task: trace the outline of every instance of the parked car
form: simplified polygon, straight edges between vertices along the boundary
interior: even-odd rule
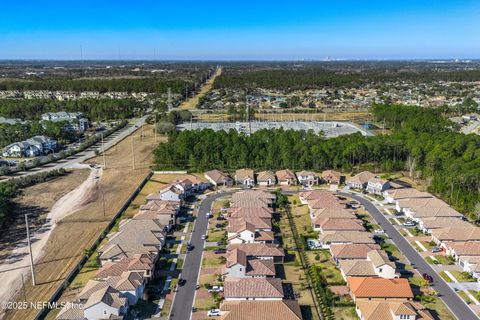
[[[213,215],[209,212],[206,213],[206,218],[209,218]]]
[[[181,278],[179,278],[178,283],[179,286],[181,286],[185,285],[186,281],[185,279]]]
[[[219,249],[215,249],[214,252],[216,254],[222,254],[226,253],[226,249],[218,248]]]
[[[204,233],[201,237],[202,240],[205,240],[206,239],[206,235]]]
[[[194,246],[189,243],[187,245],[187,252],[192,251],[194,248]]]
[[[383,234],[386,232],[382,229],[375,229],[373,232],[377,234]]]
[[[408,220],[404,222],[403,225],[404,226],[408,227],[412,227],[416,225],[415,222]]]
[[[212,309],[207,312],[207,316],[210,317],[220,316],[220,310],[218,309]]]
[[[217,218],[218,221],[223,221],[227,219],[223,216],[221,215],[218,217]]]
[[[442,248],[438,247],[432,247],[431,252],[434,253],[438,252],[442,252]]]
[[[209,290],[208,288],[208,292],[223,292],[223,286],[212,286]]]
[[[423,273],[423,279],[427,281],[428,283],[432,283],[433,282],[433,278],[428,274],[427,273]]]

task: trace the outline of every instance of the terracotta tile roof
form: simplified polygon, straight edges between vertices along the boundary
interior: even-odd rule
[[[267,202],[273,202],[276,196],[269,192],[261,190],[245,190],[243,191],[239,191],[235,193],[232,196],[232,200],[230,201],[234,202],[241,199],[262,199],[266,201]]]
[[[65,304],[65,305],[59,312],[55,319],[60,320],[84,320],[86,319],[84,315],[84,304],[83,304],[78,301],[73,301],[75,302]]]
[[[433,320],[435,319],[426,308],[419,303],[411,301],[405,301],[401,302],[393,301],[358,301],[356,304],[362,315],[364,320],[394,320],[401,315],[414,316],[414,320]]]
[[[467,228],[473,225],[465,221],[456,217],[435,217],[433,218],[426,218],[422,219],[422,223],[425,228],[430,229],[436,229],[450,227],[460,227]]]
[[[376,276],[375,270],[371,261],[363,260],[340,260],[339,265],[340,268],[346,276],[371,277]]]
[[[261,257],[259,256],[272,257],[283,257],[284,255],[283,249],[272,244],[254,243],[245,243],[243,244],[229,244],[227,247],[227,252],[237,249],[244,252],[246,256]]]
[[[415,207],[414,211],[413,216],[417,218],[442,217],[460,218],[464,216],[463,215],[454,209],[450,207],[445,206],[437,207],[432,207],[427,206],[423,207]]]
[[[149,200],[148,197],[155,198],[160,196],[159,192],[155,194],[152,194],[148,196],[147,197],[147,204],[140,206],[140,210],[161,210],[166,208],[169,209],[174,210],[178,210],[179,206],[178,202],[174,201],[156,200]]]
[[[276,180],[276,178],[275,173],[271,171],[267,170],[268,171],[263,171],[258,173],[257,176],[257,182],[266,181],[270,179],[274,184]]]
[[[264,207],[257,208],[253,207],[248,208],[242,207],[238,208],[228,208],[227,211],[231,218],[250,217],[267,218],[271,219],[272,217],[273,212],[272,208]]]
[[[139,286],[143,284],[144,280],[142,273],[138,272],[124,272],[122,275],[110,277],[104,280],[89,280],[78,296],[79,300],[87,300],[91,295],[100,290],[108,286],[120,291],[135,291]]]
[[[345,218],[325,218],[320,220],[318,223],[323,231],[365,231],[361,220],[357,219]]]
[[[108,262],[103,265],[97,272],[95,278],[98,279],[105,279],[109,277],[115,276],[119,276],[127,271],[135,271],[142,272],[145,274],[149,273],[153,268],[153,262],[151,258],[147,255],[136,255],[131,258],[124,258],[117,262]]]
[[[372,277],[348,277],[347,280],[351,291],[355,298],[413,298],[413,293],[407,279],[402,278],[392,279],[388,279]]]
[[[331,181],[340,181],[340,179],[342,175],[340,172],[333,170],[326,170],[322,172],[321,176],[324,180]]]
[[[246,267],[247,263],[247,256],[245,252],[239,249],[235,248],[235,249],[227,251],[226,256],[227,261],[226,262],[226,267],[229,268],[237,264],[239,264],[245,267]]]
[[[173,220],[171,216],[172,215],[158,214],[157,212],[153,211],[143,210],[144,211],[140,211],[131,219],[136,220],[153,220],[159,224],[163,226],[167,226],[171,224],[170,222]]]
[[[386,190],[387,194],[392,198],[397,201],[405,199],[420,198],[429,198],[433,197],[432,195],[426,192],[423,192],[418,190],[414,188],[397,188],[399,189],[394,189]]]
[[[274,239],[273,231],[259,231],[255,233],[255,240],[260,241],[273,241]]]
[[[222,184],[226,182],[232,181],[232,179],[226,174],[218,170],[212,170],[204,173],[205,178],[209,178],[213,181],[218,184]]]
[[[247,178],[254,179],[254,171],[250,169],[238,169],[240,170],[236,170],[235,175],[236,180],[243,180]]]
[[[335,194],[329,191],[321,190],[312,190],[314,191],[310,191],[302,192],[298,195],[302,198],[308,201],[309,200],[322,200],[327,201],[334,200],[338,201],[338,199],[335,195]]]
[[[319,236],[319,240],[326,243],[356,243],[375,244],[375,241],[373,239],[373,235],[370,233],[362,231],[327,231],[320,235]]]
[[[437,198],[433,197],[429,198],[421,198],[403,199],[398,201],[400,207],[403,208],[408,208],[414,211],[422,207],[432,208],[445,207],[449,207],[449,205],[445,202]]]
[[[277,278],[235,278],[227,277],[224,282],[224,295],[225,299],[240,298],[283,298],[284,294],[281,279]]]
[[[449,248],[455,251],[456,256],[465,256],[480,255],[480,244],[477,242],[446,242],[445,245]]]
[[[256,230],[256,226],[248,221],[244,219],[240,219],[236,221],[234,220],[229,222],[229,224],[227,228],[227,232],[232,233],[239,233],[246,230],[251,231],[253,234]]]
[[[299,171],[295,174],[297,174],[297,176],[309,176],[314,177],[318,176],[318,174],[312,171],[301,170],[303,171]]]
[[[228,311],[226,314],[220,317],[221,320],[295,320],[301,320],[302,318],[300,308],[297,301],[293,300],[273,301],[260,301],[228,301],[223,303],[219,308],[223,311]]]
[[[264,219],[266,218],[248,217],[243,217],[241,218],[232,218],[228,219],[229,223],[227,230],[229,232],[239,232],[245,230],[247,224],[253,227],[254,230],[263,229],[271,229],[272,227],[271,219],[270,218]]]
[[[308,206],[311,210],[318,209],[327,208],[344,209],[345,205],[335,198],[330,198],[326,199],[318,199],[308,200]]]
[[[347,179],[347,183],[361,184],[365,184],[370,180],[376,177],[376,175],[375,174],[368,171],[363,171],[354,176]]]
[[[480,241],[480,228],[471,225],[471,226],[465,228],[463,227],[452,227],[437,229],[432,230],[432,235],[441,241]]]
[[[246,275],[251,276],[275,276],[276,272],[275,270],[275,266],[273,260],[269,259],[250,259],[247,261],[246,274]]]
[[[343,208],[338,208],[331,207],[327,208],[324,208],[311,210],[310,214],[313,216],[312,221],[314,224],[318,224],[322,219],[329,218],[345,218],[356,219],[356,217],[354,213]]]
[[[288,169],[284,169],[286,170],[280,170],[275,173],[279,181],[282,180],[287,180],[291,179],[295,181],[297,179],[294,172]]]
[[[374,177],[370,179],[369,178],[368,183],[374,184],[377,184],[384,185],[389,182],[388,180]]]
[[[380,249],[380,246],[376,244],[365,244],[333,244],[330,246],[330,250],[334,258],[339,259],[366,259],[368,252],[373,250]]]

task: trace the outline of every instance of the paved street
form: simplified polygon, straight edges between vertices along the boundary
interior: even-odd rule
[[[206,217],[206,213],[210,211],[213,202],[219,198],[232,193],[233,192],[223,192],[209,195],[201,202],[195,223],[190,242],[195,247],[192,251],[186,255],[185,263],[184,263],[181,276],[186,282],[183,286],[179,286],[171,310],[170,319],[185,320],[190,319],[199,271],[201,265],[202,253],[205,241],[200,237],[206,233],[208,225],[208,220]]]
[[[458,319],[478,319],[477,316],[453,290],[433,269],[409,243],[378,209],[368,200],[360,196],[347,193],[338,192],[339,195],[346,196],[354,199],[361,203],[393,241],[398,248],[410,262],[412,266],[418,270],[421,274],[426,273],[432,276],[434,281],[432,287],[438,292],[440,297]]]

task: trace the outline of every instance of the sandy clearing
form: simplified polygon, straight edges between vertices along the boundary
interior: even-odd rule
[[[88,202],[95,190],[97,182],[102,173],[102,169],[93,169],[86,180],[76,188],[61,198],[56,202],[47,216],[46,224],[31,233],[32,250],[35,264],[41,258],[44,253],[44,248],[51,234],[60,220],[69,215],[83,208]],[[0,283],[3,283],[0,287],[0,301],[11,301],[22,286],[22,273],[25,279],[30,273],[27,239],[25,237],[11,253],[7,259],[0,266]],[[0,318],[2,312],[0,309]]]

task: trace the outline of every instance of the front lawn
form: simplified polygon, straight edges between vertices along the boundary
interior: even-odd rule
[[[449,283],[453,282],[451,278],[443,271],[439,273],[440,276],[448,283]]]
[[[460,282],[476,282],[476,279],[471,276],[470,273],[466,272],[454,271],[450,271],[451,274]]]
[[[202,267],[217,267],[225,264],[226,260],[226,258],[222,256],[218,257],[212,257],[204,258],[202,261]]]

